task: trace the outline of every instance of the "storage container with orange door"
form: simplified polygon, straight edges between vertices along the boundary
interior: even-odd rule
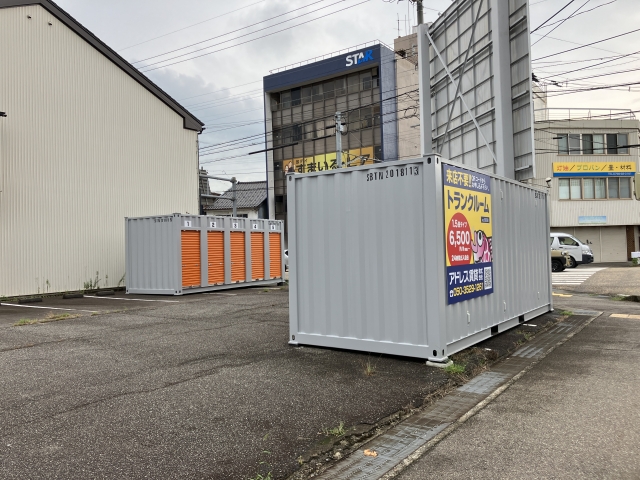
[[[218,290],[250,285],[266,285],[283,281],[283,222],[271,220],[174,214],[154,217],[126,218],[126,293],[172,295]]]

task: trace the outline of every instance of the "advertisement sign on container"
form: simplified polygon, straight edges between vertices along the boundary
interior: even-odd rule
[[[491,181],[489,176],[446,164],[443,167],[443,174],[445,221],[444,229],[446,238],[447,300],[449,305],[473,298],[493,293],[493,274]]]

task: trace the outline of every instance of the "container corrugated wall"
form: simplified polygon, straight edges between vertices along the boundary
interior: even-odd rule
[[[9,115],[0,122],[0,295],[19,295],[82,289],[85,282],[99,274],[101,287],[114,287],[123,282],[125,271],[123,218],[151,215],[161,212],[192,212],[198,210],[197,132],[183,128],[184,119],[39,5],[0,9],[0,109]]]
[[[443,194],[443,163],[437,156],[405,162],[387,162],[376,166],[287,177],[289,197],[290,342],[401,355],[440,360],[491,335],[491,329],[501,331],[551,309],[551,284],[548,234],[549,230],[546,192],[494,176],[490,177],[493,223],[493,293],[454,303],[448,297]]]
[[[180,295],[190,293],[223,289],[246,285],[263,285],[282,281],[283,261],[282,252],[284,248],[282,236],[283,222],[270,220],[173,214],[169,216],[126,218],[126,263],[129,274],[126,283],[127,293]],[[265,279],[265,271],[281,273]]]

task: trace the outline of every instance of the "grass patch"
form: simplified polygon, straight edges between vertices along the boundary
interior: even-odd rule
[[[626,297],[621,295],[615,295],[617,296],[612,296],[611,299],[615,301],[622,301],[626,299]]]
[[[449,374],[456,375],[460,375],[464,373],[465,371],[465,366],[460,364],[454,363],[444,368],[444,371]]]
[[[20,326],[37,324],[42,323],[46,323],[75,318],[79,317],[79,315],[66,313],[56,314],[50,311],[44,318],[38,319],[20,319],[18,322],[14,323],[14,326]]]
[[[365,376],[374,376],[377,371],[377,363],[373,363],[370,358],[368,358],[365,363],[364,361],[361,363]]]
[[[343,421],[340,421],[339,425],[337,427],[331,428],[325,428],[323,431],[324,434],[330,436],[337,436],[335,437],[343,436],[346,432],[344,426],[345,426]]]
[[[573,315],[573,312],[566,310],[564,310],[559,313],[564,316],[569,316]]]
[[[36,319],[20,319],[20,320],[12,325],[16,326],[20,326],[29,325],[40,323],[40,320]]]

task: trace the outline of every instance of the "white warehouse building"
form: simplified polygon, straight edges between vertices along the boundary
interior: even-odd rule
[[[639,142],[640,122],[630,110],[570,109],[552,109],[542,108],[536,110],[535,132],[537,173],[534,183],[540,186],[548,186],[551,199],[551,231],[570,234],[584,243],[589,243],[594,255],[594,262],[625,262],[631,259],[631,253],[640,250],[640,203],[634,198],[634,176],[637,171],[639,160]]]
[[[6,113],[0,119],[0,297],[79,290],[99,278],[99,287],[114,287],[125,282],[125,217],[151,216],[176,212],[198,214],[199,206],[197,141],[204,124],[50,0],[0,0],[0,112]]]

